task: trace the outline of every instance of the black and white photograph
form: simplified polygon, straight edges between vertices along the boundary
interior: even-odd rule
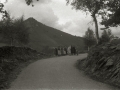
[[[0,90],[120,90],[120,0],[0,0]]]

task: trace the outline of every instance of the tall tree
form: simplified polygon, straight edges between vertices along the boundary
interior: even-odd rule
[[[74,8],[78,10],[82,10],[86,12],[89,12],[90,13],[92,17],[94,22],[95,22],[95,32],[97,40],[97,43],[99,43],[99,39],[98,26],[98,22],[96,16],[97,15],[102,15],[102,17],[105,16],[108,8],[109,2],[110,4],[109,0],[66,0],[68,4],[69,2],[73,7]]]
[[[14,28],[16,31],[16,39],[19,44],[28,44],[29,42],[29,28],[25,25],[24,20],[24,16],[23,16],[19,18],[14,20]]]
[[[85,33],[84,37],[82,38],[84,38],[84,42],[88,49],[89,52],[89,48],[94,45],[96,44],[96,38],[95,38],[93,30],[92,31],[89,27],[88,29]]]
[[[103,20],[101,24],[106,26],[107,27],[113,26],[112,27],[120,25],[120,0],[109,0],[109,3],[107,3],[107,10],[110,12],[106,14],[108,15],[102,17],[104,18],[101,20]]]
[[[70,4],[74,7],[73,8],[85,11],[85,12],[89,11],[90,12],[93,19],[95,23],[95,25],[96,31],[95,29],[96,33],[95,31],[96,34],[97,42],[99,42],[99,38],[98,27],[98,23],[96,17],[96,15],[101,8],[101,3],[103,3],[96,0],[67,0],[67,3],[72,3]]]
[[[30,29],[25,26],[23,17],[22,17],[18,19],[12,19],[10,16],[9,14],[9,16],[0,22],[0,27],[1,33],[3,37],[3,42],[5,39],[6,42],[11,44],[11,46],[15,45],[16,43],[21,44],[27,44],[29,41],[29,36],[28,29]]]
[[[3,17],[2,16],[3,19],[7,17],[8,15],[7,11],[5,10],[4,9],[4,3],[0,3],[0,13],[1,13]],[[31,5],[34,6],[33,3],[35,1],[40,1],[38,0],[25,0],[25,1],[27,5]],[[8,0],[5,0],[6,3]]]
[[[0,21],[0,28],[3,38],[5,41],[9,41],[11,44],[12,46],[14,39],[13,41],[14,37],[14,32],[15,32],[13,28],[13,20],[10,16],[9,14],[8,17],[7,17],[3,20]]]
[[[109,29],[105,30],[104,30],[102,34],[100,39],[100,43],[102,43],[111,42],[111,41],[114,37],[112,34],[111,30]]]

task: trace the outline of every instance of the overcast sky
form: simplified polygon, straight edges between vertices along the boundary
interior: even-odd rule
[[[93,28],[95,26],[89,23],[93,20],[92,19],[90,15],[85,15],[87,14],[81,11],[77,11],[73,9],[72,8],[70,5],[66,5],[66,0],[39,0],[39,2],[34,2],[34,7],[26,5],[25,0],[8,0],[8,1],[5,5],[5,9],[7,9],[10,13],[12,16],[17,17],[21,17],[19,16],[24,15],[26,19],[30,17],[32,17],[36,19],[38,21],[48,26],[50,26],[58,29],[65,32],[72,34],[72,35],[83,36],[88,27],[92,27]],[[117,35],[119,35],[119,28],[113,28],[113,33]],[[5,0],[0,0],[3,1]]]

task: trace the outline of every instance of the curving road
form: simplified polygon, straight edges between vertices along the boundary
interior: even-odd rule
[[[80,89],[98,90],[115,90],[115,87],[110,86],[100,82],[95,81],[91,79],[85,75],[84,75],[82,71],[80,71],[74,66],[77,60],[80,59],[81,59],[87,56],[87,54],[81,54],[77,56],[67,56],[57,57],[46,59],[40,60],[36,62],[31,64],[21,72],[21,73],[18,77],[11,85],[11,86],[10,90],[15,90],[19,89],[26,90],[26,89],[28,90],[32,89],[30,90],[47,90],[52,89],[57,90],[55,89],[73,90]]]

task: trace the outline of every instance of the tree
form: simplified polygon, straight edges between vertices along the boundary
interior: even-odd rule
[[[0,12],[2,15],[2,17],[3,19],[7,17],[8,15],[7,11],[5,10],[4,9],[4,4],[2,3],[0,3]],[[25,0],[25,1],[27,5],[31,5],[31,3],[33,7],[34,6],[33,3],[35,1],[40,1],[38,0]],[[8,0],[5,0],[6,3]]]
[[[3,38],[4,39],[11,42],[12,45],[14,36],[13,34],[14,30],[12,30],[13,28],[13,19],[9,17],[11,16],[9,14],[8,17],[3,20],[0,21],[0,28]]]
[[[82,10],[86,12],[89,12],[90,13],[92,17],[94,22],[95,22],[95,32],[97,40],[97,43],[99,43],[99,37],[98,28],[98,24],[97,20],[96,15],[101,15],[101,16],[104,22],[105,20],[106,22],[106,16],[107,18],[110,17],[111,14],[108,12],[110,12],[114,15],[115,15],[115,11],[117,13],[116,11],[120,9],[118,9],[120,5],[120,0],[66,0],[68,4],[69,2],[73,7],[74,8],[78,10]],[[113,18],[112,20],[114,20]]]
[[[29,28],[25,25],[24,21],[24,17],[23,16],[19,18],[14,20],[14,27],[16,31],[16,39],[19,44],[28,44],[29,42]]]
[[[114,36],[112,34],[111,30],[109,28],[108,30],[104,30],[102,34],[100,39],[100,43],[102,43],[111,42],[112,38],[114,38]]]
[[[15,45],[16,43],[21,44],[27,44],[29,41],[29,36],[28,29],[30,29],[25,26],[23,16],[22,17],[18,19],[14,19],[9,16],[11,15],[8,15],[8,17],[1,21],[0,24],[0,29],[3,37],[3,41],[4,40],[11,44],[11,46]]]
[[[67,0],[67,3],[71,3],[71,4],[73,7],[74,8],[78,10],[82,10],[86,12],[89,11],[89,13],[90,13],[92,17],[94,22],[95,22],[95,35],[96,33],[97,44],[99,41],[99,37],[98,28],[98,24],[96,16],[96,14],[99,14],[103,8],[104,6],[104,1],[106,0]]]
[[[94,45],[96,44],[96,39],[94,35],[94,33],[89,27],[88,29],[85,33],[84,37],[82,38],[84,38],[84,42],[88,49],[89,52],[89,48]]]
[[[31,3],[33,3],[33,1],[38,1],[40,0],[25,0],[27,5],[29,5],[31,4],[33,5],[31,6],[35,6]]]
[[[108,9],[107,10],[111,13],[107,13],[107,15],[103,17],[103,22],[102,20],[101,24],[106,26],[107,27],[114,26],[112,27],[117,26],[120,24],[120,0],[109,0],[109,4],[108,2],[107,7]]]

